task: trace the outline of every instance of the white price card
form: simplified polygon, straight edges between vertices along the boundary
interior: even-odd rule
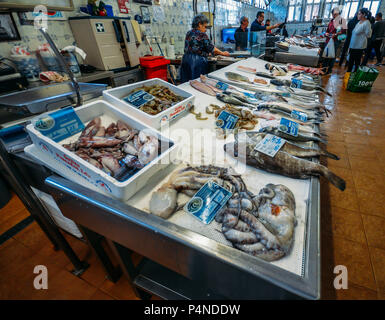
[[[266,134],[262,141],[261,141],[256,145],[255,150],[259,152],[263,153],[271,157],[274,157],[284,144],[285,144],[286,140],[280,137],[270,134]]]

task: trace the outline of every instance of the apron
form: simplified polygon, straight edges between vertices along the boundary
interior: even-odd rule
[[[201,73],[202,74],[204,75],[208,73],[208,62],[207,58],[197,54],[191,53],[185,53],[182,59],[181,68],[181,82],[183,83],[200,77]]]

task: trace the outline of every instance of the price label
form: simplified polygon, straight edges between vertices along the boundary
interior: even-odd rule
[[[294,109],[291,113],[291,117],[295,119],[299,120],[303,122],[307,122],[308,118],[306,113],[295,110]]]
[[[232,114],[224,110],[223,110],[218,117],[216,121],[216,126],[222,129],[234,129],[239,119],[239,117]]]
[[[302,80],[297,79],[293,78],[292,81],[292,85],[290,85],[294,88],[302,88]]]
[[[298,136],[298,134],[299,124],[295,122],[285,118],[281,118],[279,129],[280,131],[293,136]]]
[[[123,100],[138,108],[150,101],[154,99],[154,96],[153,96],[145,91],[144,90],[140,90],[136,92],[131,94],[126,97],[123,98]]]
[[[49,114],[44,114],[37,117],[32,120],[34,127],[44,135],[52,139],[53,141],[58,142],[63,140],[76,134],[77,133],[82,131],[85,127],[83,123],[78,116],[75,111],[72,107],[68,107]]]
[[[271,134],[266,134],[262,141],[259,142],[254,149],[255,150],[259,152],[263,153],[273,158],[276,154],[282,147],[285,144],[286,140],[284,139]]]
[[[223,91],[226,91],[228,89],[229,85],[225,83],[218,81],[216,85],[214,86],[217,88]]]
[[[212,181],[208,181],[192,198],[185,206],[184,209],[186,212],[191,214],[205,224],[210,224],[215,217],[215,216],[223,207],[232,196],[231,192]]]

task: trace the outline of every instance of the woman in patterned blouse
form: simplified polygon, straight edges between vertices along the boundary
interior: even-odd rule
[[[181,80],[184,82],[198,78],[202,74],[207,74],[208,68],[208,62],[207,57],[210,55],[220,55],[229,56],[229,52],[222,52],[213,45],[205,32],[209,21],[207,17],[201,14],[194,17],[192,24],[192,30],[188,31],[186,35],[184,54],[181,66]]]

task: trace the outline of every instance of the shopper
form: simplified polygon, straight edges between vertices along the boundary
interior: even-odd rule
[[[210,55],[217,55],[230,56],[227,51],[223,52],[216,48],[209,39],[206,33],[206,29],[209,21],[205,15],[201,14],[194,17],[192,24],[192,30],[188,31],[186,35],[185,42],[184,54],[181,65],[181,80],[184,82],[197,78],[202,74],[207,74],[208,70],[208,62],[207,57]]]
[[[347,30],[346,37],[343,48],[341,54],[339,62],[339,66],[342,66],[343,62],[344,62],[345,56],[348,51],[350,44],[352,33],[352,32],[356,25],[359,21],[357,17],[357,12],[354,17],[348,22],[347,26]],[[347,66],[347,63],[344,65]]]
[[[262,31],[266,30],[267,31],[277,28],[281,25],[281,23],[277,23],[277,24],[271,26],[263,25],[264,17],[264,13],[263,11],[259,11],[258,13],[257,11],[256,21],[255,19],[251,26],[251,32]]]
[[[372,29],[372,35],[368,44],[364,59],[362,65],[366,65],[370,57],[373,47],[375,51],[377,59],[377,64],[375,65],[380,65],[382,62],[382,58],[381,47],[382,43],[385,38],[385,20],[382,20],[382,13],[380,12],[376,14],[375,21],[374,25]]]
[[[234,36],[235,40],[235,50],[239,51],[240,50],[246,50],[246,49],[248,45],[248,33],[249,35],[248,29],[249,21],[247,17],[243,16],[240,20],[240,27],[236,29]]]
[[[325,36],[327,37],[326,46],[329,41],[334,41],[335,53],[335,57],[333,58],[327,59],[327,62],[325,66],[328,67],[327,74],[331,73],[336,60],[337,51],[341,43],[339,36],[346,33],[347,28],[346,21],[343,17],[340,16],[340,11],[338,7],[334,8],[333,7],[332,14],[333,18],[331,20],[328,25]]]
[[[359,21],[353,30],[349,48],[349,53],[348,72],[353,72],[353,66],[355,71],[360,65],[361,61],[362,55],[367,46],[367,40],[371,35],[371,26],[369,21],[371,14],[369,10],[365,8],[361,8],[358,12],[358,17],[357,15]]]

